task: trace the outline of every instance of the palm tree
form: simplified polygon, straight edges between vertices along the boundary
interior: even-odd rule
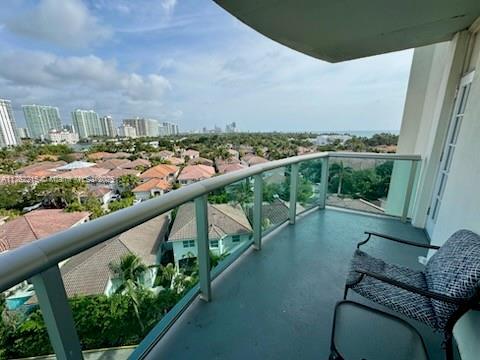
[[[168,287],[172,288],[172,281],[177,273],[177,271],[174,264],[172,263],[168,263],[167,265],[163,266],[164,265],[159,265],[159,270],[157,276],[158,280],[160,284],[164,285],[168,284]]]
[[[146,265],[142,263],[141,259],[137,256],[133,254],[127,254],[121,257],[120,262],[116,263],[110,263],[109,266],[114,275],[115,279],[118,280],[119,284],[115,291],[116,294],[123,294],[131,298],[136,316],[143,332],[144,326],[139,314],[139,301],[137,296],[138,290],[143,287],[140,282],[141,276],[149,269]]]
[[[352,168],[344,165],[342,161],[338,162],[340,163],[333,163],[330,167],[329,171],[331,178],[337,178],[338,180],[337,195],[340,195],[342,192],[342,187],[344,179],[346,176],[352,173]]]

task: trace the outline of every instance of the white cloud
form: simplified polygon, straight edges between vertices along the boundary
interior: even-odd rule
[[[177,0],[162,0],[162,5],[164,9],[168,12],[172,12],[175,6],[176,6]]]
[[[82,48],[97,44],[109,38],[112,34],[111,30],[107,27],[101,24],[99,20],[89,12],[89,10],[81,0],[41,0],[37,6],[24,14],[12,19],[7,22],[7,27],[13,32],[23,36],[41,40],[70,48]]]

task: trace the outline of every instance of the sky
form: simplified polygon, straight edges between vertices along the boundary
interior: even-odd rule
[[[138,116],[179,123],[181,131],[221,126],[234,121],[241,131],[397,130],[400,126],[413,50],[409,50],[335,64],[331,64],[294,51],[267,38],[240,22],[210,0],[3,0],[0,22],[0,97],[12,101],[18,126],[25,125],[21,104],[38,104],[58,106],[63,123],[71,123],[71,111],[77,108],[93,109],[101,115],[112,115],[118,126],[124,118]]]

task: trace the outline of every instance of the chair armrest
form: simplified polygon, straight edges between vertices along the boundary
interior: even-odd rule
[[[359,269],[355,271],[363,276],[368,276],[389,284],[420,295],[424,296],[428,298],[445,302],[457,305],[468,305],[471,299],[467,298],[454,298],[447,295],[419,288],[402,282],[394,279],[389,278],[383,275],[365,270]]]
[[[372,236],[374,236],[395,242],[407,245],[423,248],[429,249],[436,250],[440,249],[440,247],[435,245],[421,244],[407,240],[405,240],[387,235],[379,233],[367,231],[363,232],[368,235],[367,239],[362,241],[357,244],[357,249],[361,248],[360,247],[368,242]]]

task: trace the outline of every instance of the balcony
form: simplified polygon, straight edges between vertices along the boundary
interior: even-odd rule
[[[298,218],[295,226],[285,225],[266,237],[261,251],[247,250],[234,264],[212,283],[212,301],[207,303],[199,299],[195,300],[164,337],[152,348],[146,359],[190,359],[194,358],[215,359],[328,359],[334,304],[343,297],[345,276],[350,258],[357,242],[365,238],[363,230],[368,229],[382,233],[393,234],[421,243],[429,243],[424,232],[398,220],[343,211],[332,208],[314,210]],[[416,268],[421,267],[416,258],[427,254],[425,250],[412,250],[400,245],[378,241],[369,243],[368,252],[392,262]],[[442,359],[441,345],[442,337],[433,335],[431,330],[418,323],[412,323],[422,331],[431,359]],[[352,292],[348,298],[364,302]]]
[[[189,247],[197,263],[198,281],[192,284],[168,313],[158,315],[157,323],[139,321],[145,337],[140,343],[128,339],[122,343],[137,346],[129,358],[197,357],[208,358],[271,357],[275,354],[291,358],[311,358],[326,357],[334,305],[342,296],[348,260],[365,230],[379,231],[425,243],[427,239],[422,230],[413,228],[408,222],[411,205],[415,202],[419,157],[412,155],[350,153],[316,153],[269,162],[186,186],[180,189],[0,255],[0,290],[5,291],[28,278],[33,285],[52,346],[58,358],[77,359],[94,357],[99,355],[85,349],[95,349],[95,345],[86,341],[85,335],[90,326],[72,315],[80,304],[73,305],[61,270],[64,263],[77,255],[91,257],[95,248],[113,246],[112,238],[172,210],[180,218],[180,208],[186,204],[195,213],[188,222],[195,235],[195,240],[185,241],[181,236],[177,244]],[[371,243],[371,252],[388,260],[414,267],[419,265],[416,257],[426,255],[421,251],[412,251],[393,244]],[[234,215],[234,209],[243,209],[243,232],[217,236],[221,231],[215,225],[221,211]],[[440,353],[439,339],[426,330],[426,338],[433,357]],[[209,253],[229,248],[212,267]],[[368,178],[367,187],[355,184],[355,170],[360,179]],[[354,208],[342,209],[326,206],[334,198],[337,206]],[[131,350],[122,349],[115,354],[127,355]],[[226,211],[224,202],[234,203]],[[99,337],[110,335],[102,332]]]

